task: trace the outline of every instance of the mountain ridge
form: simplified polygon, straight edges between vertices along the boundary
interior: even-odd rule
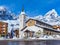
[[[59,25],[60,23],[59,24],[60,20],[60,17],[56,11],[57,10],[53,9],[49,11],[43,16],[39,15],[35,17],[34,18],[38,20],[40,20],[51,25]]]

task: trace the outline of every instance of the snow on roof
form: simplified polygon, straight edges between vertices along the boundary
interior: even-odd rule
[[[31,26],[26,28],[22,31],[26,31],[27,30],[36,32],[40,30],[43,31],[43,29],[36,26]]]
[[[21,15],[25,14],[25,12],[21,12]]]

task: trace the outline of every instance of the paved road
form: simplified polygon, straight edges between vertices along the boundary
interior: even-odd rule
[[[0,41],[0,45],[60,45],[60,40],[39,40],[27,41],[13,41],[3,40],[5,41]]]

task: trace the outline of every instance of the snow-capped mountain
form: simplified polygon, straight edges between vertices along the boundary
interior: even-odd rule
[[[58,19],[58,15],[57,12],[53,9],[51,10],[44,15],[44,18],[49,21],[51,20],[55,21],[53,20],[56,20],[57,17]]]
[[[59,24],[60,20],[60,17],[56,11],[54,10],[56,9],[53,9],[49,11],[43,16],[40,15],[35,17],[36,20],[38,20],[42,21],[51,25],[59,25],[60,23]]]
[[[59,24],[59,21],[58,16],[60,18],[56,11],[54,10],[56,9],[53,9],[51,10],[45,14],[43,20],[46,20],[44,22],[51,24],[51,25],[55,25]]]
[[[14,19],[15,15],[7,10],[5,7],[1,6],[0,9],[0,20],[10,20],[15,19],[15,17]]]
[[[57,11],[56,13],[55,9],[53,9],[49,11],[45,14],[45,17],[49,19],[49,18],[52,19],[59,17],[58,16]]]

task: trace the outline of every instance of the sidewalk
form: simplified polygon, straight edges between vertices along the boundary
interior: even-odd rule
[[[55,38],[57,39],[46,39],[48,38],[44,39],[42,38],[38,38],[36,39],[0,39],[0,41],[5,41],[3,40],[10,41],[36,41],[43,40],[41,41],[46,40],[60,40],[60,39]]]

